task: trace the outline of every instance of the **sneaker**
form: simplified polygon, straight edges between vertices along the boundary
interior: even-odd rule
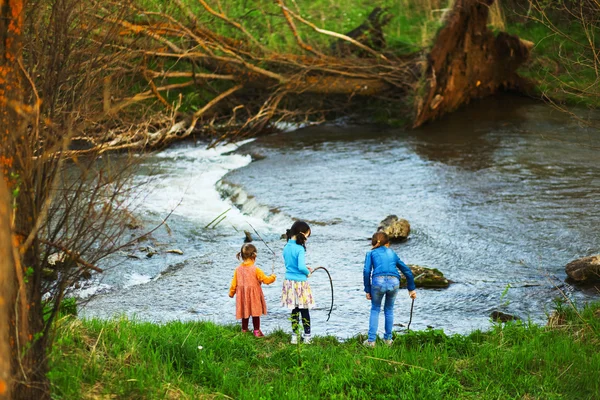
[[[298,336],[296,334],[292,334],[291,336],[291,340],[290,343],[293,344],[297,344],[298,342]]]
[[[304,344],[310,344],[312,343],[311,334],[303,334],[302,337]]]
[[[264,334],[259,330],[254,330],[253,333],[255,337],[264,337]]]
[[[367,340],[366,339],[363,343],[364,346],[373,348],[375,347],[375,343],[374,341],[372,342]]]
[[[392,346],[393,342],[394,342],[393,339],[384,339],[384,343],[389,346]]]

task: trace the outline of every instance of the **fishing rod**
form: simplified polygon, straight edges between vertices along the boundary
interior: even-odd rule
[[[248,224],[253,230],[261,241],[273,255],[272,266],[271,275],[275,274],[274,273],[274,269],[275,259],[277,257],[275,252],[273,251],[262,237],[258,232],[253,226],[253,225],[246,221]]]
[[[411,303],[410,316],[409,322],[407,328],[407,332],[411,331],[410,330],[410,326],[412,321],[414,304],[415,299],[413,298]],[[425,275],[425,272],[423,272],[423,273],[414,278],[414,281],[418,280],[421,277]]]
[[[334,302],[334,293],[333,284],[331,276],[329,272],[325,267],[320,266],[314,269],[313,269],[310,275],[316,271],[321,269],[325,271],[327,274],[329,278],[331,290],[331,304],[327,319],[326,321],[329,321],[331,313],[332,313]]]
[[[414,304],[415,299],[412,299],[410,314],[410,317],[409,322],[407,328],[407,332],[411,331],[410,330],[410,326],[412,321],[413,314],[413,310]]]

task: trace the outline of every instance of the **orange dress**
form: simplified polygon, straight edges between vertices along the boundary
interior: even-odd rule
[[[261,283],[269,284],[273,283],[276,279],[275,275],[266,276],[263,271],[255,266],[253,262],[244,262],[236,268],[229,292],[230,297],[236,294],[236,319],[247,318],[254,316],[260,316],[267,313],[266,301],[261,287]]]

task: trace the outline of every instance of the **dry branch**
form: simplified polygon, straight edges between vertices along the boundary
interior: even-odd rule
[[[402,102],[414,95],[424,72],[427,76],[426,97],[417,99],[415,125],[421,124],[455,108],[472,98],[492,93],[500,87],[517,86],[514,71],[529,50],[526,44],[507,36],[497,39],[486,30],[488,7],[493,1],[458,0],[428,59],[428,68],[421,52],[401,57],[385,53],[385,41],[380,28],[392,18],[386,9],[375,8],[364,24],[347,34],[325,30],[302,17],[299,9],[293,10],[282,0],[274,0],[296,44],[296,53],[278,53],[264,47],[257,38],[238,21],[225,13],[221,7],[212,8],[206,0],[199,0],[199,4],[212,20],[200,24],[198,16],[182,0],[174,0],[183,15],[182,20],[161,12],[135,9],[146,17],[144,22],[133,22],[125,18],[95,14],[97,19],[120,30],[119,40],[110,44],[125,55],[116,74],[140,78],[148,86],[132,96],[114,100],[100,118],[113,119],[126,112],[128,107],[153,100],[178,116],[153,118],[154,124],[143,123],[129,133],[116,129],[107,130],[90,141],[91,147],[76,154],[115,150],[156,148],[198,132],[210,136],[213,142],[255,134],[275,121],[297,121],[315,117],[319,119],[330,111],[348,109],[348,105],[373,97],[397,102],[398,113],[408,109]],[[204,104],[193,104],[199,110],[182,118],[180,109],[173,104],[173,94],[192,87],[205,98]],[[299,24],[336,42],[326,50],[312,46],[300,35]],[[225,24],[240,33],[240,38],[222,37],[211,24]],[[468,71],[469,78],[444,76],[446,70]],[[332,51],[340,47],[356,49],[342,56]],[[459,64],[461,53],[467,59],[468,67]],[[144,134],[141,127],[156,126]],[[494,62],[485,61],[491,55]],[[183,93],[183,104],[188,104]]]

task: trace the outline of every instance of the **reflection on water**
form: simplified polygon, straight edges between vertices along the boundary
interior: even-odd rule
[[[554,297],[558,296],[557,285],[579,303],[599,296],[595,293],[583,293],[564,285],[564,265],[575,258],[600,253],[599,237],[600,203],[600,167],[594,146],[600,142],[600,133],[583,129],[547,106],[520,98],[504,97],[478,102],[442,120],[413,131],[375,127],[316,126],[291,133],[268,136],[242,146],[238,153],[264,155],[245,167],[229,172],[220,184],[224,193],[233,194],[242,213],[213,230],[204,230],[209,215],[199,220],[193,210],[205,207],[201,201],[192,199],[170,225],[173,235],[160,239],[184,246],[183,267],[150,282],[93,299],[86,313],[105,316],[121,311],[152,320],[181,319],[209,319],[224,323],[234,323],[234,302],[227,297],[227,290],[236,262],[234,256],[242,242],[246,217],[266,221],[259,228],[263,237],[277,254],[275,259],[260,241],[258,264],[268,273],[273,267],[280,280],[264,289],[270,311],[263,324],[265,332],[281,327],[289,331],[287,310],[278,307],[283,272],[280,235],[296,217],[315,222],[306,258],[310,264],[327,266],[334,280],[336,302],[330,321],[325,323],[330,300],[329,283],[325,274],[310,277],[320,307],[312,313],[315,333],[348,337],[367,330],[369,306],[362,289],[362,262],[369,245],[368,239],[385,215],[396,214],[411,221],[412,233],[409,241],[392,246],[407,263],[439,268],[454,282],[447,290],[419,290],[411,327],[424,330],[428,325],[454,333],[489,327],[489,314],[495,308],[543,323]],[[161,157],[160,162],[182,177],[193,173],[193,159]],[[407,324],[410,298],[399,295],[395,322]],[[165,269],[174,261],[162,258]],[[213,205],[214,212],[227,205]]]

